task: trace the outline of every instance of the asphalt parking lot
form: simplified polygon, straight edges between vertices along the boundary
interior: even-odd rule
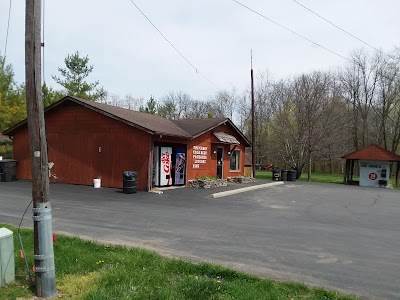
[[[199,190],[186,188],[166,191],[160,195],[141,192],[130,195],[122,194],[121,190],[59,184],[51,184],[51,197],[53,212],[53,225],[55,232],[71,234],[95,240],[150,248],[168,256],[181,257],[196,261],[210,261],[230,266],[242,271],[274,279],[298,281],[335,289],[351,294],[356,294],[372,299],[400,299],[400,192],[395,190],[324,184],[291,183],[215,199],[210,194],[226,189]],[[31,199],[31,184],[27,182],[0,183],[0,223],[18,224],[22,214]],[[22,225],[32,227],[31,212],[30,209]]]

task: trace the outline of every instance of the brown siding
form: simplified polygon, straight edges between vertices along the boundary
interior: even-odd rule
[[[55,163],[52,172],[57,178],[50,181],[78,184],[92,185],[94,178],[102,178],[102,186],[122,188],[122,172],[126,170],[139,171],[138,184],[138,190],[147,190],[148,163],[150,147],[150,134],[78,105],[63,105],[49,112],[46,116],[46,130],[48,142],[49,160]],[[31,179],[30,162],[28,145],[27,128],[25,127],[14,134],[14,157],[18,162],[17,179]]]
[[[16,175],[17,179],[31,179],[31,160],[29,154],[29,143],[28,132],[26,127],[17,130],[14,134],[13,139],[13,158],[18,161],[17,166],[17,170]]]

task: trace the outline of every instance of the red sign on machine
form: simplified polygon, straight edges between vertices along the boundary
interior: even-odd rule
[[[369,174],[369,179],[372,180],[376,180],[377,178],[377,174],[373,172]]]

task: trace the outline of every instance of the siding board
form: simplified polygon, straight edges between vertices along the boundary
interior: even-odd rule
[[[58,178],[51,178],[51,182],[58,182],[88,185],[93,185],[93,178],[102,178],[102,186],[122,188],[122,172],[126,170],[138,171],[138,189],[143,191],[147,189],[148,158],[150,139],[150,134],[98,113],[82,106],[62,105],[46,114],[46,131],[48,143],[49,161],[55,162],[52,172]],[[17,179],[31,179],[31,171],[28,142],[27,127],[24,126],[14,134],[14,158],[19,161],[17,171]],[[101,146],[101,152],[98,151]]]

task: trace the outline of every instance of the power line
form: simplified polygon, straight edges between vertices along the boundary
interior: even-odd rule
[[[8,40],[9,32],[10,20],[11,14],[12,0],[10,0],[9,3],[8,19],[7,26],[6,36],[5,45],[4,56],[4,60],[5,62],[7,51]]]
[[[331,21],[312,10],[303,4],[299,2],[296,0],[292,0],[300,6],[307,10],[321,19],[325,21],[333,26],[346,34],[351,37],[359,41],[365,45],[371,48],[380,53],[382,53],[390,57],[391,58],[395,58],[391,56],[387,54],[386,54],[377,48],[361,39],[348,31],[337,25]]]
[[[255,10],[251,8],[236,0],[231,0],[234,2],[254,13],[269,21],[278,26],[305,40],[329,52],[350,62],[352,62],[352,60],[318,43],[304,36],[285,26],[275,21]]]
[[[133,0],[129,0],[147,20],[157,31],[173,48],[192,68],[196,71],[196,73],[200,75],[204,78],[217,89],[220,90],[215,84],[202,73],[198,70],[198,68],[193,65],[174,45],[155,25],[147,16],[136,4]]]

